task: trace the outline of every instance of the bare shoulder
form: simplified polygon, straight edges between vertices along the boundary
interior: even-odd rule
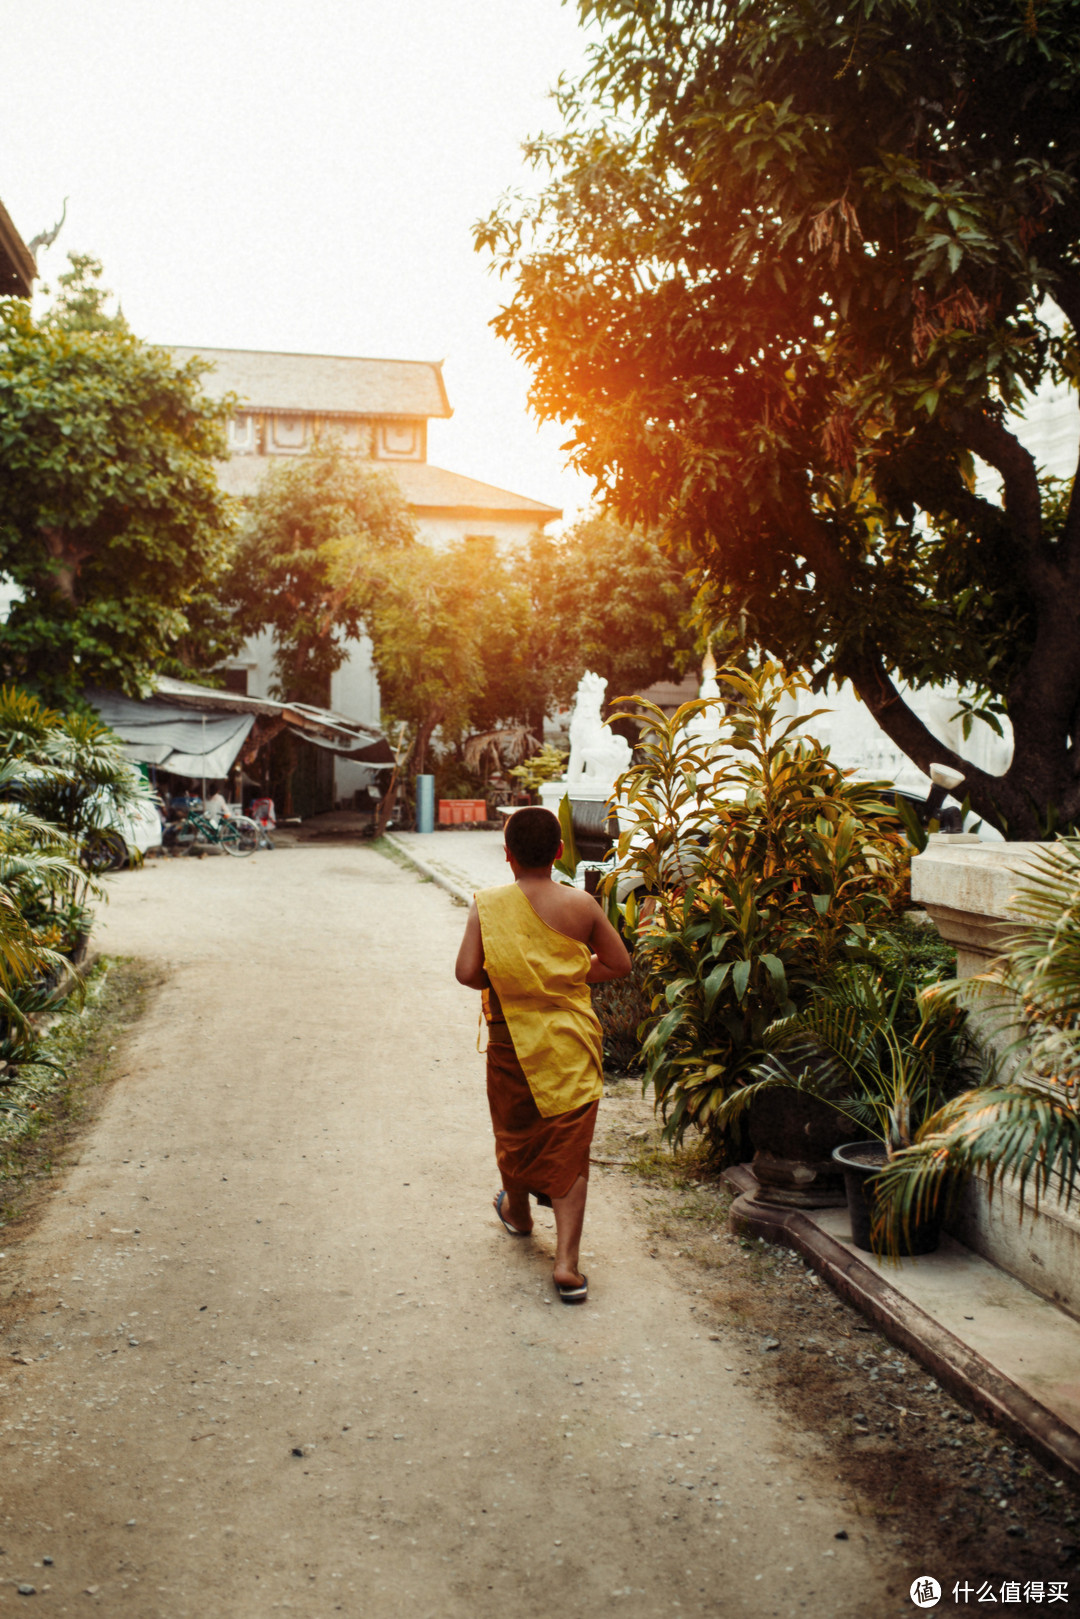
[[[556,929],[586,944],[591,938],[597,915],[596,901],[581,890],[555,882],[546,882],[527,892],[527,898],[544,921]]]

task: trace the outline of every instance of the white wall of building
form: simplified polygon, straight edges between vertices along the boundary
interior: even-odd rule
[[[421,514],[416,518],[421,540],[435,549],[446,549],[453,543],[473,537],[493,537],[500,550],[522,548],[538,527],[534,519],[494,519],[490,517],[467,518]]]

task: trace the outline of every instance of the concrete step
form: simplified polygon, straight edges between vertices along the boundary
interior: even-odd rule
[[[949,1391],[1024,1443],[1057,1475],[1080,1481],[1080,1322],[1014,1277],[947,1235],[935,1254],[896,1261],[880,1259],[853,1247],[846,1209],[795,1210],[758,1202],[747,1194],[757,1186],[745,1165],[726,1172],[724,1180],[738,1194],[730,1215],[736,1230],[795,1248],[835,1291],[871,1318],[884,1334],[918,1359]]]

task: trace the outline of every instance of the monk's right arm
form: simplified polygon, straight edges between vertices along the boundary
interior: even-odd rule
[[[461,985],[477,990],[483,990],[489,983],[484,967],[484,955],[483,942],[477,906],[474,900],[469,910],[465,931],[456,961],[455,976]]]

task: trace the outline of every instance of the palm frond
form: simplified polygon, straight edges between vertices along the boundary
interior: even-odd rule
[[[1015,1184],[1023,1207],[1032,1188],[1034,1210],[1049,1190],[1059,1194],[1067,1207],[1080,1193],[1080,1114],[1068,1103],[1023,1085],[977,1088],[951,1100],[927,1121],[914,1144],[894,1157],[877,1182],[877,1219],[883,1242],[892,1243],[902,1225],[936,1207],[948,1180],[954,1196],[962,1177],[977,1173],[986,1177],[990,1198],[1005,1178]]]

